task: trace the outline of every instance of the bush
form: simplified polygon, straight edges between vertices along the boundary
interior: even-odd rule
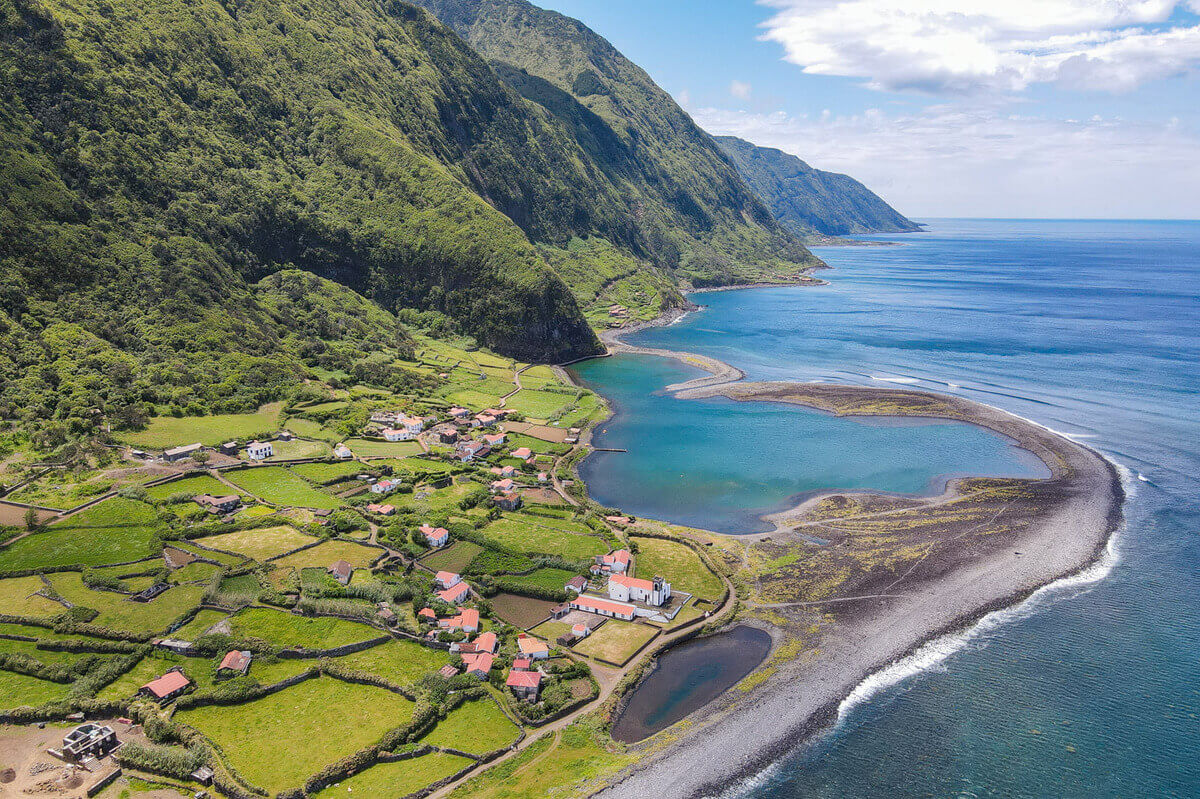
[[[125,767],[182,780],[189,779],[191,773],[206,763],[205,757],[196,751],[184,748],[142,744],[136,741],[126,741],[118,751],[117,760]]]

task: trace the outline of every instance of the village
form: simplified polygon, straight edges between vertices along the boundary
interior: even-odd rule
[[[729,588],[700,553],[662,528],[589,501],[573,470],[603,409],[587,395],[553,393],[562,380],[545,367],[507,367],[518,390],[486,395],[474,389],[448,397],[492,402],[391,401],[374,393],[298,403],[276,429],[247,435],[178,442],[157,449],[138,442],[127,445],[124,462],[150,478],[62,511],[0,550],[0,595],[12,599],[0,621],[0,699],[6,724],[37,724],[0,748],[15,783],[48,795],[107,795],[132,779],[217,796],[323,796],[341,783],[412,785],[398,796],[427,794],[456,783],[607,700],[647,654],[701,626],[728,603]],[[334,702],[364,721],[354,733],[334,743],[319,732],[323,714],[302,711],[308,701]],[[261,749],[271,735],[290,742],[295,754],[284,768]],[[550,401],[587,399],[574,416],[547,413]],[[539,403],[513,402],[536,380]],[[237,720],[247,714],[258,722],[252,730]]]

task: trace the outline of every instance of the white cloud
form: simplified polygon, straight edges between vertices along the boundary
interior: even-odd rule
[[[816,167],[851,174],[909,216],[1090,217],[1200,217],[1200,136],[1176,120],[1161,125],[1095,116],[1085,120],[1054,120],[1010,113],[1003,104],[937,105],[917,112],[894,114],[875,109],[844,117],[826,112],[815,118],[704,108],[692,113],[698,123],[711,133],[736,135],[760,145],[776,147],[799,156]]]
[[[760,0],[778,12],[765,23],[765,38],[782,44],[786,59],[803,67],[806,73],[862,78],[871,89],[939,92],[1018,91],[1036,83],[1056,83],[1075,88],[1125,92],[1149,80],[1186,73],[1200,65],[1200,24],[1166,24],[1178,6],[1200,12],[1199,0],[1014,0]]]
[[[686,109],[691,105],[692,99],[690,93],[687,89],[683,89],[676,94],[675,99],[679,106]]]
[[[730,94],[735,97],[741,99],[748,99],[751,93],[751,84],[737,80],[733,80],[730,85],[729,90]]]

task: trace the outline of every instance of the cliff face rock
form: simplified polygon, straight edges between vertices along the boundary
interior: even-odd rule
[[[769,206],[778,221],[794,233],[803,236],[818,234],[834,236],[868,233],[893,233],[918,231],[921,227],[903,216],[858,181],[846,175],[814,169],[801,159],[776,149],[760,147],[737,137],[715,137],[716,141],[733,162],[745,180]]]

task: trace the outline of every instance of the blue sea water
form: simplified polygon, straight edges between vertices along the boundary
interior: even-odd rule
[[[1200,222],[931,220],[929,232],[903,237],[899,247],[821,248],[817,253],[834,267],[828,287],[763,289],[698,295],[707,308],[675,325],[630,337],[636,343],[705,353],[742,367],[751,379],[827,380],[880,385],[880,379],[959,394],[1004,408],[1086,441],[1129,471],[1126,523],[1111,558],[1090,576],[1042,593],[1019,608],[993,616],[972,634],[943,639],[895,671],[903,680],[876,679],[847,704],[834,731],[804,746],[730,793],[756,797],[1200,797],[1200,233]],[[609,388],[594,373],[588,376],[603,393]],[[738,479],[754,482],[757,475],[748,467]],[[626,464],[643,457],[635,448]]]

